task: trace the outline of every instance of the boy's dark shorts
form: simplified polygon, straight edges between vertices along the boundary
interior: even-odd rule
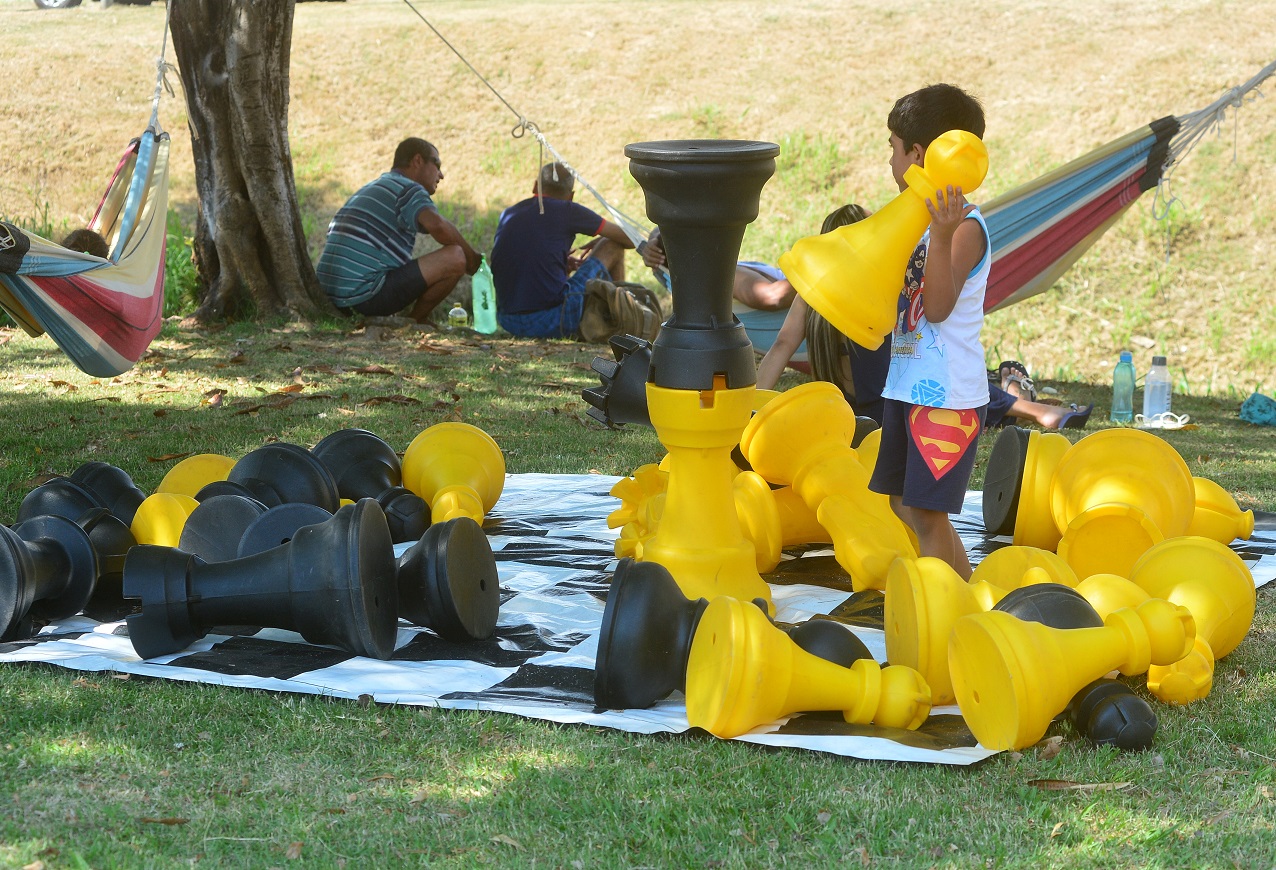
[[[356,311],[366,316],[389,316],[397,313],[415,302],[426,292],[427,284],[415,259],[387,273],[382,287],[375,296],[351,307]]]
[[[933,408],[887,399],[885,403],[879,452],[869,487],[875,492],[902,497],[905,506],[954,514],[960,513],[977,453],[978,437],[983,427],[987,406],[964,410]]]

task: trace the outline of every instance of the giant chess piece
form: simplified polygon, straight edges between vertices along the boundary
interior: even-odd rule
[[[1065,436],[1058,433],[1045,433],[1007,425],[998,437],[989,456],[982,501],[985,526],[990,535],[1012,535],[1013,544],[1055,551],[1062,534],[1056,525],[1050,507],[1050,483],[1059,462],[1072,445]]]
[[[194,498],[181,494],[156,492],[145,498],[137,507],[129,529],[139,544],[173,547],[178,546],[185,523],[199,504]]]
[[[104,506],[114,515],[127,525],[132,525],[134,514],[138,507],[147,495],[135,485],[129,475],[121,469],[103,462],[93,461],[81,465],[70,476],[71,480],[93,493]]]
[[[405,452],[402,467],[403,485],[430,504],[432,522],[439,523],[461,516],[467,516],[480,524],[499,499],[503,489],[506,466],[503,454],[496,441],[480,428],[461,422],[446,422],[430,426],[415,437]]]
[[[397,632],[397,594],[394,553],[383,511],[371,498],[344,507],[329,522],[300,529],[288,544],[245,558],[212,564],[178,549],[140,545],[129,552],[124,571],[124,594],[140,600],[141,612],[128,617],[129,636],[138,655],[145,659],[181,651],[219,624],[255,624],[298,631],[310,643],[336,645],[354,654],[387,660],[393,653]]]
[[[400,615],[414,624],[430,628],[443,638],[455,642],[487,639],[493,634],[499,614],[500,592],[496,561],[487,537],[479,523],[468,517],[463,516],[429,526],[417,543],[407,550],[397,564],[397,581]]]
[[[160,492],[186,495],[194,498],[208,484],[225,480],[236,463],[233,458],[219,454],[196,454],[183,459],[170,468],[155,491]]]
[[[44,515],[22,521],[10,528],[0,525],[0,641],[22,639],[33,634],[35,619],[46,623],[71,616],[81,611],[92,595],[99,570],[98,557],[87,533],[73,521],[60,516]]]
[[[1095,573],[1113,573],[1127,578],[1133,565],[1142,554],[1162,540],[1185,535],[1192,519],[1196,502],[1190,469],[1174,448],[1156,435],[1139,429],[1120,428],[1097,431],[1081,439],[1061,458],[1050,483],[1051,513],[1062,536],[1057,551],[1082,578]]]
[[[335,479],[340,497],[354,501],[364,498],[375,498],[384,509],[394,542],[399,543],[418,540],[430,524],[430,509],[423,499],[402,486],[402,470],[399,458],[391,446],[373,433],[362,429],[344,429],[326,436],[311,451],[324,465]]]
[[[688,600],[666,568],[655,563],[642,563],[626,558],[621,560],[614,573],[601,624],[595,668],[595,704],[602,709],[645,709],[675,691],[684,690],[689,655],[697,625],[709,602],[703,599]],[[859,659],[873,659],[868,649],[851,631],[832,621],[815,619],[794,626],[786,631],[797,645],[811,654],[849,668]],[[764,611],[765,601],[754,602]]]
[[[660,227],[671,278],[673,310],[652,346],[646,382],[646,406],[657,435],[668,451],[669,481],[659,528],[643,547],[644,559],[667,566],[688,599],[723,596],[770,601],[770,590],[757,572],[753,548],[743,537],[734,509],[731,483],[737,470],[729,457],[755,406],[756,367],[752,346],[742,324],[732,314],[732,290],[735,264],[746,225],[757,218],[761,188],[774,172],[778,146],[766,142],[689,140],[630,144],[624,149],[634,178],[644,190],[648,217]]]
[[[1192,652],[1182,660],[1166,666],[1152,666],[1148,672],[1148,689],[1160,700],[1175,704],[1184,704],[1205,698],[1211,689],[1215,661],[1233,651],[1249,631],[1255,614],[1256,596],[1252,574],[1239,556],[1223,543],[1197,536],[1186,536],[1167,540],[1149,549],[1133,567],[1129,580],[1155,598],[1162,598],[1186,608],[1192,613],[1198,631]]]
[[[600,376],[601,386],[582,391],[582,397],[590,406],[588,413],[590,417],[612,428],[629,423],[650,426],[651,421],[646,402],[645,386],[650,368],[652,349],[650,342],[632,335],[612,336],[609,343],[614,358],[595,357],[590,368]]]
[[[1253,510],[1242,510],[1230,493],[1211,479],[1193,476],[1192,480],[1194,491],[1194,510],[1187,534],[1208,538],[1223,544],[1229,544],[1237,538],[1249,539],[1255,528],[1255,514]]]
[[[234,493],[251,496],[269,507],[287,503],[301,503],[315,505],[333,514],[340,506],[340,499],[335,482],[325,466],[309,451],[297,445],[283,442],[267,444],[248,453],[235,463],[224,482],[215,482],[201,490],[195,499],[200,500],[207,494]],[[243,489],[236,489],[228,484],[237,484]]]
[[[734,737],[795,712],[840,710],[846,722],[916,730],[927,717],[931,708],[929,688],[918,672],[902,665],[881,666],[871,659],[858,659],[848,669],[801,649],[794,640],[771,624],[762,610],[724,596],[711,601],[697,625],[687,666],[686,686],[688,722],[721,737]]]
[[[1158,720],[1150,705],[1119,680],[1099,679],[1083,688],[1073,699],[1068,708],[1068,714],[1074,728],[1095,746],[1112,746],[1124,750],[1143,750],[1150,747],[1158,727]]]
[[[252,497],[237,494],[207,495],[188,516],[182,528],[177,546],[185,552],[198,556],[206,563],[229,561],[239,557],[239,545],[244,533],[254,521],[268,510],[266,506]]]
[[[953,625],[948,658],[956,697],[964,719],[981,745],[990,749],[1022,749],[1038,741],[1056,715],[1063,711],[1081,688],[1115,669],[1126,675],[1145,673],[1151,664],[1170,664],[1190,653],[1196,633],[1192,616],[1186,609],[1160,599],[1149,599],[1137,608],[1114,611],[1099,628],[1054,629],[995,611],[964,616]]]
[[[793,486],[831,537],[837,561],[850,573],[854,590],[883,589],[891,563],[898,557],[917,558],[918,551],[904,523],[868,487],[870,476],[851,446],[857,418],[837,387],[826,382],[811,382],[787,391],[763,406],[746,426],[739,445],[754,470],[771,483]]]
[[[936,191],[951,185],[969,195],[981,185],[988,168],[988,152],[979,138],[967,132],[953,130],[936,137],[927,148],[923,166],[910,166],[903,177],[907,186],[892,202],[863,221],[824,234],[801,239],[777,263],[799,295],[844,335],[865,348],[876,349],[891,332],[897,316],[896,304],[908,260],[931,220],[925,201],[935,199]]]

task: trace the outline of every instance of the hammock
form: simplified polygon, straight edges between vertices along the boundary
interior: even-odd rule
[[[1147,189],[1160,188],[1174,165],[1211,129],[1219,123],[1229,107],[1239,108],[1249,93],[1276,71],[1274,61],[1243,85],[1232,89],[1205,109],[1183,116],[1159,119],[981,206],[990,235],[993,258],[985,298],[985,311],[997,310],[1047,290]],[[1167,204],[1158,217],[1169,211]]]
[[[31,336],[47,332],[81,370],[93,376],[110,377],[128,370],[139,360],[160,328],[163,301],[169,149],[169,136],[150,128],[125,151],[89,227],[108,240],[109,258],[73,251],[0,220],[0,306]]]

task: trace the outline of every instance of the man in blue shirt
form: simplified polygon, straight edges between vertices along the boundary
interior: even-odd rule
[[[423,323],[436,305],[448,296],[462,274],[475,274],[481,259],[453,224],[439,214],[432,198],[443,175],[438,149],[423,138],[407,138],[396,149],[392,169],[357,191],[333,217],[317,268],[319,282],[335,306],[371,316],[392,315],[411,305],[411,318]],[[432,236],[442,247],[413,260],[411,256],[418,231]]]
[[[566,165],[555,163],[542,166],[532,196],[506,209],[501,215],[492,249],[491,262],[500,326],[515,337],[570,338],[578,334],[586,283],[595,277],[614,282],[624,280],[624,250],[634,246],[620,227],[574,201],[574,179]],[[574,256],[573,246],[577,235],[596,236],[578,250],[584,257]]]

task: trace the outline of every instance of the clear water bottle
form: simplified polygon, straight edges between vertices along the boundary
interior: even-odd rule
[[[449,311],[447,317],[448,329],[456,329],[466,327],[469,321],[468,311],[457,302]]]
[[[492,274],[488,261],[483,257],[479,268],[472,278],[472,306],[474,314],[474,328],[478,333],[490,335],[498,330],[496,299]]]
[[[1113,395],[1110,416],[1111,420],[1117,422],[1131,422],[1133,418],[1133,399],[1136,376],[1132,360],[1132,354],[1128,351],[1122,351],[1113,374]]]
[[[1164,420],[1164,415],[1170,412],[1172,387],[1165,356],[1153,356],[1152,365],[1145,379],[1143,398],[1143,417],[1146,425],[1153,425]]]

